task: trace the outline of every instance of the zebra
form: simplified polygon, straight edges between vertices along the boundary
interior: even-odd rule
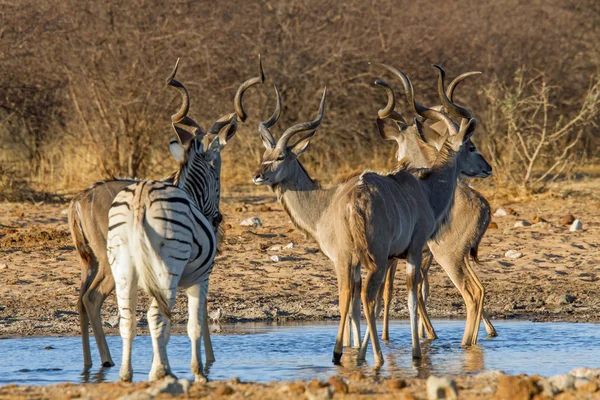
[[[171,154],[180,166],[175,179],[177,185],[162,181],[139,181],[120,191],[113,201],[109,211],[107,245],[108,259],[115,282],[120,319],[119,327],[123,343],[123,352],[120,377],[124,381],[132,381],[131,352],[136,327],[135,316],[138,283],[153,299],[147,315],[153,346],[154,355],[149,380],[154,381],[172,374],[165,349],[169,339],[171,311],[178,287],[184,288],[188,297],[188,333],[192,346],[191,369],[197,381],[206,382],[202,369],[200,338],[202,333],[209,279],[217,249],[216,237],[212,218],[218,214],[218,205],[212,212],[200,210],[200,205],[206,205],[208,198],[218,192],[218,178],[202,143],[205,133],[187,114],[189,107],[189,97],[184,86],[174,79],[178,64],[166,82],[181,91],[185,106],[171,118],[176,137],[169,142]],[[237,129],[237,115],[233,114],[225,126],[223,137],[232,137]]]
[[[96,183],[73,198],[70,205],[68,214],[70,231],[81,262],[82,279],[78,300],[85,371],[92,367],[92,362],[89,339],[89,327],[91,323],[97,346],[100,354],[103,367],[110,367],[114,365],[105,337],[100,312],[102,305],[115,286],[107,258],[107,244],[108,214],[110,206],[119,191],[140,180],[119,178]],[[231,139],[230,132],[224,129],[231,121],[233,114],[227,114],[216,121],[207,134],[209,141],[205,156],[215,170],[213,175],[217,181],[217,189],[221,170],[221,151],[226,143]],[[237,90],[234,100],[234,109],[239,121],[244,122],[247,117],[242,101],[245,90],[265,80],[261,61],[259,56],[259,75],[243,82]],[[219,191],[207,197],[205,202],[198,205],[205,216],[210,216],[217,233],[217,244],[222,236],[222,230],[215,227],[222,219],[220,214],[215,212],[219,205]],[[207,362],[215,360],[207,322],[205,319],[203,328],[204,348]],[[189,108],[189,98],[187,92],[176,86],[182,95],[182,105],[173,120],[177,121],[187,115]],[[175,173],[162,180],[177,185],[179,176]],[[172,81],[174,74],[167,78],[167,84]]]

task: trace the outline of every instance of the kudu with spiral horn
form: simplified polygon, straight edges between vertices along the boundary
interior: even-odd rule
[[[459,182],[455,194],[454,202],[450,215],[450,225],[429,244],[430,251],[424,254],[422,288],[418,291],[424,302],[419,302],[421,319],[420,336],[424,336],[421,328],[425,328],[430,339],[436,337],[435,331],[422,308],[426,305],[429,289],[427,272],[431,263],[432,253],[462,294],[467,306],[467,321],[462,345],[468,345],[476,343],[480,317],[482,316],[489,336],[496,336],[496,331],[483,310],[484,289],[473,268],[477,261],[477,249],[490,221],[490,207],[488,202],[465,182]],[[435,161],[438,152],[445,139],[445,133],[442,129],[441,135],[434,129],[424,129],[424,135],[398,134],[383,139],[394,140],[398,143],[397,159],[406,158],[415,168],[429,168]],[[469,72],[459,75],[444,92],[444,73],[440,66],[435,66],[439,70],[438,92],[442,105],[436,108],[442,110],[447,110],[456,117],[463,119],[471,118],[471,112],[465,108],[455,105],[452,101],[454,91],[458,84],[468,77],[478,75],[480,72]],[[472,177],[486,177],[491,175],[491,168],[469,140],[466,162],[474,168]],[[389,339],[389,309],[391,302],[393,279],[387,279],[384,291],[384,324],[383,339]],[[403,84],[409,105],[414,110],[419,108],[410,103],[414,100],[404,74],[391,66],[383,65],[400,79]],[[394,97],[391,88],[387,84],[388,103],[378,117],[390,117],[389,111],[394,109],[393,101]],[[394,266],[389,274],[393,277]]]
[[[259,132],[266,149],[253,179],[256,184],[271,186],[294,224],[314,238],[325,255],[333,262],[338,281],[340,320],[333,356],[334,363],[341,363],[343,337],[356,276],[356,270],[362,266],[366,271],[365,281],[359,290],[369,329],[359,351],[359,358],[365,359],[369,337],[373,343],[375,363],[381,365],[383,361],[375,324],[375,302],[388,267],[388,262],[406,254],[408,259],[407,273],[413,357],[418,358],[421,354],[417,328],[417,290],[420,277],[421,253],[426,243],[437,231],[453,194],[457,174],[465,170],[457,155],[465,151],[463,144],[470,137],[475,125],[474,120],[458,128],[445,113],[424,108],[422,110],[437,121],[443,121],[453,133],[425,180],[420,182],[407,170],[402,168],[389,174],[380,174],[368,171],[352,177],[333,187],[323,188],[311,178],[297,159],[307,148],[323,116],[324,95],[317,119],[308,123],[296,125],[285,132],[279,141],[275,141],[269,130],[277,120],[281,109],[279,95],[277,109],[271,118],[259,125]],[[291,138],[306,131],[294,144],[289,145]],[[420,129],[418,125],[412,125],[407,129]]]
[[[78,300],[85,369],[92,367],[92,361],[89,340],[89,327],[91,323],[103,366],[109,367],[114,365],[105,337],[101,316],[101,308],[106,298],[114,289],[114,281],[106,255],[106,241],[108,226],[108,211],[112,202],[119,191],[139,180],[133,179],[116,179],[98,182],[74,197],[70,204],[68,213],[70,230],[81,262],[82,278]],[[219,136],[219,132],[232,121],[233,114],[228,114],[219,119],[208,132],[208,136],[212,139],[205,152],[211,163],[218,172],[216,176],[220,177],[220,151],[231,137],[227,137],[228,130]],[[259,62],[260,75],[244,82],[238,89],[234,99],[234,107],[238,120],[243,122],[247,116],[242,103],[242,97],[247,89],[264,81],[264,74],[262,70],[262,63]],[[189,95],[181,91],[182,103],[174,118],[180,124],[189,111]],[[213,361],[214,357],[208,329],[208,322],[204,321],[204,342],[207,361]],[[170,183],[174,181],[173,176],[163,180]],[[173,72],[166,81],[171,81],[174,77]],[[216,221],[221,219],[219,214]],[[172,71],[176,74],[177,68]]]

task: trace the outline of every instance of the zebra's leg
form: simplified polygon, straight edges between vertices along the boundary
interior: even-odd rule
[[[151,370],[149,374],[149,381],[154,381],[162,379],[167,376],[174,376],[171,371],[166,350],[170,335],[170,320],[162,314],[158,306],[156,299],[153,299],[149,311],[148,309],[147,317],[151,335],[153,347],[153,357]],[[176,296],[177,282],[173,279],[166,279],[162,282],[160,282],[161,286],[167,288],[164,292],[169,304],[168,305],[170,309],[173,307]]]
[[[189,313],[187,329],[191,344],[192,351],[190,368],[195,377],[195,381],[205,383],[207,380],[203,373],[202,361],[201,340],[203,333],[206,306],[206,299],[208,288],[208,282],[199,282],[186,290],[188,297],[188,307]]]
[[[138,278],[130,261],[129,253],[126,249],[126,246],[121,246],[113,253],[116,257],[111,266],[112,271],[115,281],[116,294],[120,318],[119,326],[120,332],[123,342],[122,362],[120,372],[120,379],[129,383],[132,379],[133,373],[131,360],[132,344],[136,334],[136,319],[137,295],[137,282]]]

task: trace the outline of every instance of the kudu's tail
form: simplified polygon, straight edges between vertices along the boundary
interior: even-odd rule
[[[377,270],[377,266],[375,258],[370,249],[367,239],[367,214],[370,209],[370,204],[362,185],[358,185],[352,192],[348,204],[348,224],[349,234],[354,246],[356,254],[363,268],[372,272]]]

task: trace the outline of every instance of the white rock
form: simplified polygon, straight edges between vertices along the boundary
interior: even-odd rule
[[[263,225],[258,217],[251,217],[240,222],[240,225],[242,226],[246,226],[259,227]]]
[[[67,209],[63,209],[60,214],[63,215],[67,215],[69,210],[69,208],[65,208]]]
[[[283,260],[282,259],[281,257],[277,255],[274,255],[270,257],[271,260],[275,262],[279,262]]]
[[[570,374],[560,374],[552,377],[548,379],[548,380],[553,387],[557,393],[570,389],[574,388],[575,381],[575,377]]]
[[[576,219],[572,224],[569,229],[572,232],[578,231],[582,230],[582,224],[580,220]]]
[[[493,380],[497,380],[500,375],[505,375],[504,371],[498,370],[490,370],[478,374],[474,376],[474,378],[487,380],[489,379]]]
[[[600,369],[582,368],[575,368],[569,373],[577,378],[583,377],[589,379],[600,378]]]
[[[305,391],[305,395],[308,400],[328,400],[332,398],[333,396],[333,388],[331,387],[325,387],[325,388],[309,390]]]
[[[513,259],[517,259],[522,257],[523,255],[523,253],[519,252],[516,251],[511,249],[512,250],[508,250],[505,254],[505,257]]]
[[[458,399],[458,393],[455,381],[447,377],[436,377],[432,375],[428,378],[426,383],[427,387],[428,400],[445,399]]]
[[[546,222],[539,222],[531,225],[533,226],[531,227],[538,228],[550,228],[551,226],[552,225]]]
[[[544,378],[536,382],[536,384],[541,391],[543,396],[550,398],[554,397],[558,392],[548,379]]]
[[[520,220],[515,223],[514,227],[524,227],[531,226],[531,223],[527,222],[529,221],[522,220]]]
[[[109,320],[105,322],[111,327],[114,328],[118,327],[120,318],[119,319],[119,315],[118,314],[114,316]]]
[[[0,264],[0,271],[3,270],[8,269],[8,264],[4,263],[2,264]]]
[[[295,244],[292,242],[291,242],[284,247],[286,249],[291,249],[295,248]]]
[[[279,245],[275,245],[270,247],[267,249],[270,251],[280,251],[282,248],[283,247]]]
[[[173,395],[186,394],[190,387],[190,382],[186,379],[182,379],[178,380],[172,376],[168,376],[163,379],[155,384],[155,386],[147,390],[147,393],[153,396],[156,396],[161,393],[164,393]]]
[[[574,386],[576,388],[578,388],[590,382],[590,379],[589,379],[585,377],[575,377]]]
[[[132,393],[134,394],[125,395],[118,398],[117,400],[149,400],[153,398],[154,396],[148,393]]]
[[[498,217],[508,216],[508,213],[502,208],[498,208],[494,214],[493,215],[493,216]]]

